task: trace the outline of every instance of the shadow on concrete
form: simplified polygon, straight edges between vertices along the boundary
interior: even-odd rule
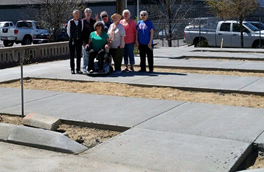
[[[152,76],[167,75],[165,76],[171,75],[175,75],[186,76],[189,74],[182,73],[178,73],[162,72],[151,72],[153,73],[145,72],[123,72],[121,73],[115,74],[117,73],[115,73],[107,75],[103,74],[91,75],[88,74],[87,76],[92,77],[113,77],[111,78],[116,77],[127,77],[142,76]]]

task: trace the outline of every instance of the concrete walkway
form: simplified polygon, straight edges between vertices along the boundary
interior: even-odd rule
[[[28,114],[33,112],[58,117],[62,119],[101,124],[119,127],[126,127],[130,129],[103,143],[78,155],[72,155],[26,147],[0,142],[0,171],[43,171],[173,171],[192,171],[196,172],[235,171],[248,154],[252,151],[254,142],[263,135],[264,109],[185,102],[150,99],[98,95],[32,90],[25,90],[25,113]],[[155,73],[151,74],[143,73],[127,73],[119,75],[112,75],[105,77],[91,77],[84,75],[70,75],[69,60],[24,66],[25,77],[45,78],[71,80],[114,82],[141,85],[150,85],[215,90],[221,91],[252,92],[260,94],[264,93],[263,78],[259,77],[248,77],[190,74]],[[21,114],[20,97],[20,89],[6,88],[0,88],[0,113]],[[1,82],[20,78],[19,67],[0,70]],[[165,64],[171,61],[165,55],[161,58],[155,58],[155,63]],[[168,53],[183,53],[183,48],[163,50]],[[185,48],[186,53],[190,53],[190,49]]]

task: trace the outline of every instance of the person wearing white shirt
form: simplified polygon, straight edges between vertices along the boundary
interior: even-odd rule
[[[70,59],[70,63],[71,73],[74,74],[75,74],[75,64],[74,60],[75,56],[75,51],[76,53],[76,71],[79,75],[80,74],[82,73],[80,69],[81,60],[82,44],[82,32],[83,26],[82,22],[79,18],[80,15],[78,10],[73,10],[73,19],[69,20],[68,23],[67,29],[67,33],[69,37],[69,41]]]

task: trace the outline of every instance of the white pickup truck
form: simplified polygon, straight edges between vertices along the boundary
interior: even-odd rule
[[[201,45],[205,46],[218,47],[241,47],[240,28],[238,21],[219,21],[216,27],[216,29],[196,28],[190,27],[192,26],[187,26],[184,31],[184,40],[187,44],[197,46]],[[243,35],[244,47],[247,48],[254,48],[263,47],[264,45],[264,31],[260,31],[259,29],[248,22],[244,21],[243,24]]]
[[[1,21],[0,24],[0,38],[2,34],[3,33],[7,33],[10,28],[14,28],[15,26],[13,22],[11,21]],[[7,42],[4,42],[5,46],[9,46],[5,44]]]
[[[15,43],[20,43],[23,45],[28,45],[32,43],[33,37],[33,36],[43,32],[46,31],[45,29],[41,28],[41,27],[36,21],[32,20],[19,20],[21,21],[17,21],[16,25],[14,28],[10,28],[7,33],[6,31],[5,34],[1,29],[1,39],[4,43],[5,46],[11,46]]]

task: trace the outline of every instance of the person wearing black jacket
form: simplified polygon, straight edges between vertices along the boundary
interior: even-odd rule
[[[75,74],[75,65],[74,60],[75,54],[76,52],[76,66],[77,64],[76,71],[79,75],[80,74],[82,73],[80,69],[81,58],[82,44],[82,34],[83,26],[82,22],[79,18],[80,15],[78,10],[73,10],[73,19],[69,20],[68,23],[67,29],[67,33],[69,37],[69,41],[70,59],[70,63],[71,73],[74,74]]]
[[[87,73],[87,69],[89,56],[89,53],[87,53],[85,48],[89,41],[89,37],[91,32],[94,31],[94,27],[93,27],[96,21],[95,19],[91,17],[92,13],[92,10],[89,8],[87,8],[84,10],[85,18],[82,19],[83,25],[82,37],[83,41],[82,49],[83,59],[83,66],[82,66],[84,74],[85,73]]]

